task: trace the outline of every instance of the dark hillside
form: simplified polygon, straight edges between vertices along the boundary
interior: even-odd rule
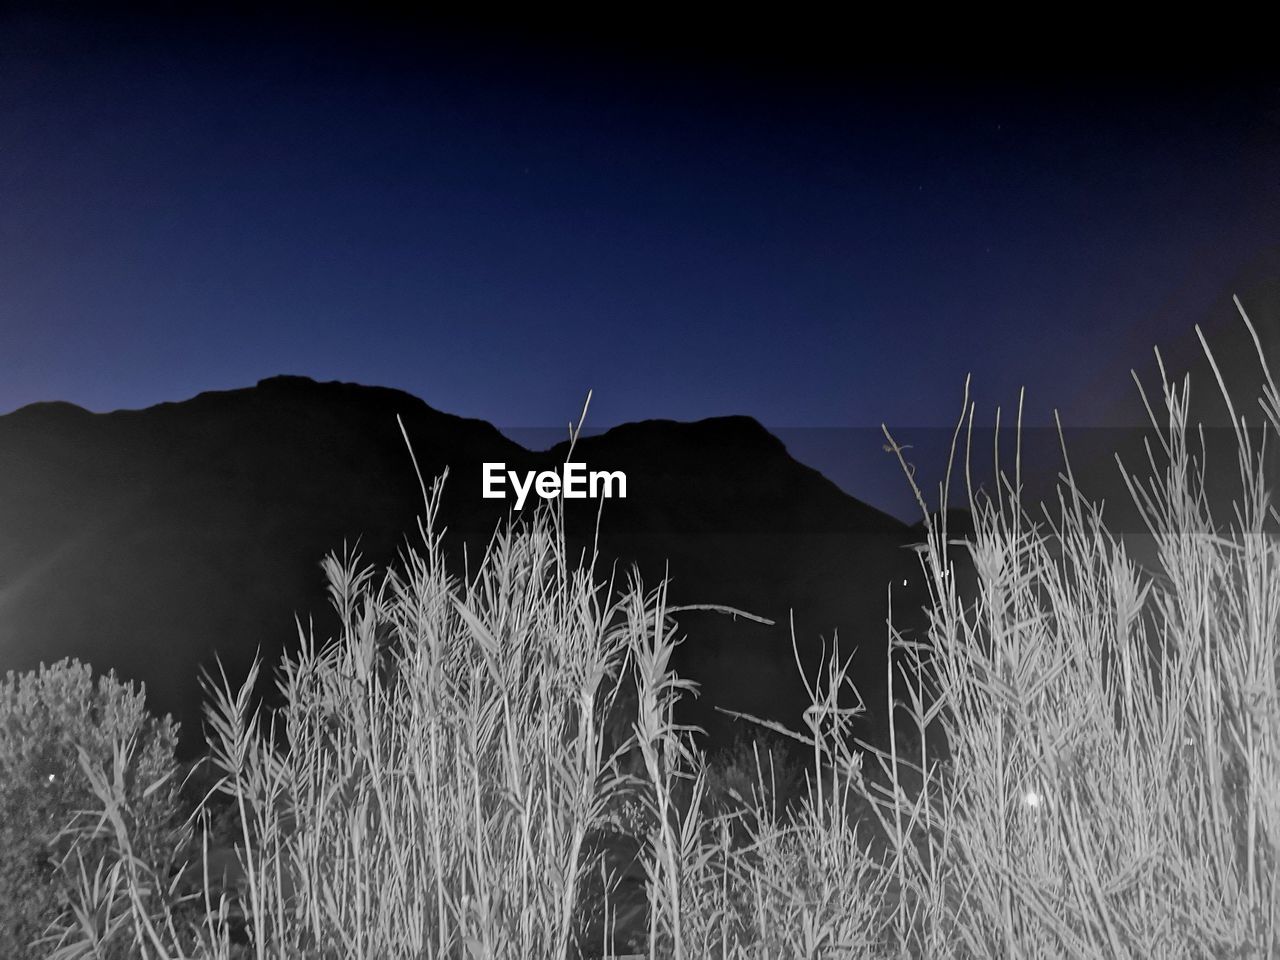
[[[0,418],[0,669],[23,669],[68,655],[146,683],[153,706],[182,720],[188,749],[198,744],[198,668],[219,655],[235,677],[260,647],[270,660],[296,639],[295,612],[325,637],[333,628],[318,562],[357,537],[368,561],[385,564],[414,529],[422,498],[395,416],[402,417],[427,480],[450,468],[441,514],[456,557],[464,540],[474,557],[511,504],[481,497],[481,463],[498,460],[519,471],[555,467],[567,448],[534,453],[508,440],[488,423],[451,416],[396,390],[278,376],[246,389],[205,394],[143,410],[93,414],[66,404],[35,404]],[[788,621],[792,610],[802,659],[812,670],[826,641],[838,630],[843,654],[858,650],[856,674],[871,706],[881,708],[887,584],[892,582],[922,603],[911,528],[841,492],[821,475],[792,459],[781,443],[750,418],[730,417],[691,423],[651,421],[626,425],[581,442],[574,460],[628,474],[628,499],[606,501],[600,543],[604,562],[637,563],[650,584],[670,570],[673,603],[719,603],[775,620],[773,628],[712,613],[686,613],[680,620],[688,636],[676,666],[703,685],[703,695],[684,718],[726,732],[712,704],[798,723],[805,696],[793,659]],[[581,546],[595,527],[595,505],[569,502],[570,533]]]

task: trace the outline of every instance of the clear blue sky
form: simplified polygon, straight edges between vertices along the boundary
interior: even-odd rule
[[[496,34],[474,25],[409,23],[384,15],[165,18],[10,14],[0,20],[0,413],[36,400],[69,400],[96,411],[140,407],[288,373],[404,388],[441,409],[510,427],[561,425],[594,387],[593,424],[748,413],[773,428],[951,425],[969,372],[981,407],[1011,406],[1025,383],[1032,421],[1046,423],[1052,406],[1098,418],[1100,381],[1131,397],[1126,369],[1175,331],[1183,333],[1280,241],[1280,74],[1080,73],[1068,69],[976,74],[962,63],[874,64],[837,43],[779,48],[716,41],[713,31],[673,41],[656,32],[622,41],[588,31]]]

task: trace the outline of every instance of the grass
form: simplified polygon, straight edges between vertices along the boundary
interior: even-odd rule
[[[198,883],[166,876],[134,853],[122,784],[130,753],[122,744],[111,770],[92,771],[101,809],[78,826],[83,837],[113,837],[112,854],[86,866],[71,909],[47,942],[57,960],[94,955],[102,915],[140,958],[561,958],[642,954],[650,958],[987,957],[1269,957],[1280,954],[1280,698],[1277,694],[1280,559],[1259,452],[1240,431],[1241,491],[1233,526],[1222,530],[1208,513],[1186,438],[1186,395],[1163,380],[1167,425],[1153,417],[1152,479],[1129,478],[1169,577],[1154,583],[1130,562],[1066,467],[1055,512],[1041,505],[1038,520],[1021,501],[1020,452],[997,500],[973,494],[966,443],[965,480],[978,531],[960,544],[930,519],[923,561],[932,596],[928,637],[910,642],[891,628],[892,747],[881,752],[848,736],[857,698],[837,645],[811,684],[813,705],[798,732],[759,722],[762,745],[781,732],[798,746],[704,756],[697,732],[676,726],[672,707],[695,688],[668,667],[679,629],[664,592],[565,555],[562,514],[546,508],[500,530],[477,568],[456,579],[447,573],[436,519],[441,485],[426,493],[419,547],[405,549],[399,568],[378,573],[351,554],[326,560],[331,597],[344,628],[329,644],[305,634],[277,674],[285,706],[264,716],[251,703],[252,684],[209,683],[208,717],[216,788],[190,821]],[[210,873],[219,809],[239,879],[222,885]],[[978,579],[974,596],[957,596],[950,550],[968,550]],[[1280,433],[1280,397],[1268,371],[1262,415]],[[937,515],[945,519],[950,467]]]

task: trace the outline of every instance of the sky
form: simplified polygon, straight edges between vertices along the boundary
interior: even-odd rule
[[[879,448],[879,427],[950,428],[958,416],[967,374],[979,409],[1012,408],[1026,385],[1028,423],[1048,424],[1055,406],[1080,425],[1104,425],[1121,397],[1141,415],[1127,371],[1157,344],[1188,331],[1240,281],[1280,263],[1280,74],[1209,66],[1125,70],[1039,63],[1033,55],[1003,70],[911,53],[874,61],[874,45],[756,32],[747,43],[715,31],[492,29],[473,22],[403,21],[388,13],[85,14],[55,7],[0,15],[0,414],[37,400],[68,400],[95,411],[142,407],[286,373],[404,388],[438,409],[515,428],[556,428],[577,415],[590,388],[594,428],[640,419],[753,415],[854,494],[902,515],[901,470],[890,490],[835,448]]]

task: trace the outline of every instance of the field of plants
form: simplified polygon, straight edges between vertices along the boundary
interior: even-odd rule
[[[1263,485],[1264,453],[1238,432],[1241,488],[1233,518],[1209,516],[1186,423],[1187,387],[1165,381],[1163,417],[1152,416],[1150,477],[1131,482],[1168,576],[1157,582],[1131,561],[1066,468],[1057,505],[1021,503],[1019,459],[998,498],[968,492],[977,535],[961,544],[932,522],[922,562],[932,585],[928,636],[891,635],[892,748],[886,753],[852,741],[846,728],[859,703],[837,643],[811,686],[813,704],[798,731],[744,719],[744,740],[708,757],[697,732],[676,725],[672,707],[694,687],[668,667],[681,633],[664,588],[566,554],[561,515],[545,504],[505,527],[464,577],[448,574],[435,517],[444,478],[424,489],[421,527],[395,569],[371,569],[349,552],[324,563],[342,633],[322,642],[305,631],[276,674],[283,707],[266,711],[253,698],[257,669],[241,684],[206,678],[209,757],[193,770],[175,763],[172,726],[148,717],[135,690],[72,662],[9,678],[0,687],[0,956],[20,958],[468,958],[852,958],[1259,958],[1280,955],[1280,705],[1276,640],[1280,626],[1280,520]],[[1280,434],[1280,398],[1269,372],[1260,408],[1231,408]],[[957,549],[970,554],[977,587],[962,597],[950,572]],[[954,471],[969,476],[963,426],[972,413],[967,394],[953,445]]]

